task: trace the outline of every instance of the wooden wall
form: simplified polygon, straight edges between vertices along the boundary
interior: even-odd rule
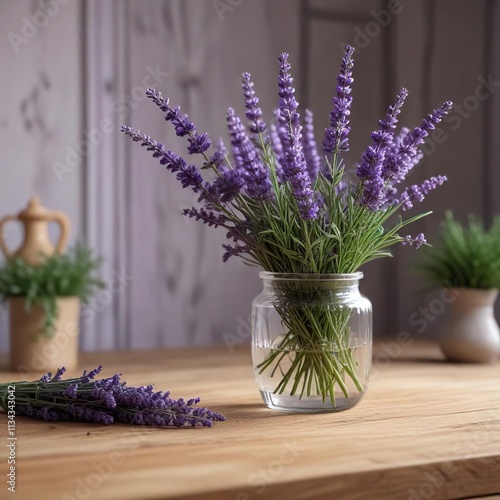
[[[22,34],[24,18],[31,20],[45,2],[21,0],[2,6],[0,55],[3,71],[0,86],[4,99],[0,114],[2,165],[0,172],[0,214],[15,212],[36,192],[48,206],[66,211],[74,222],[73,238],[84,238],[107,259],[103,274],[112,291],[98,295],[84,316],[82,342],[83,349],[139,348],[220,343],[225,332],[247,337],[251,298],[261,289],[257,270],[237,262],[221,263],[223,234],[180,217],[179,211],[194,202],[191,194],[180,189],[173,177],[138,147],[133,147],[118,130],[121,123],[132,124],[181,152],[184,145],[164,122],[161,112],[145,99],[143,87],[152,85],[181,105],[197,125],[214,137],[225,134],[225,110],[230,104],[243,111],[239,74],[250,70],[267,116],[276,103],[276,56],[285,49],[291,53],[301,103],[314,109],[318,131],[327,124],[343,42],[357,46],[350,164],[359,157],[379,119],[400,86],[406,86],[411,93],[401,120],[413,127],[429,111],[447,98],[472,109],[475,105],[473,97],[481,78],[500,81],[499,1],[489,0],[392,0],[222,0],[216,5],[210,0],[114,0],[60,1],[58,12],[15,52],[8,33]],[[465,118],[454,112],[454,119],[442,127],[447,138],[426,156],[425,162],[411,178],[415,183],[435,173],[445,173],[451,181],[420,208],[431,208],[436,212],[412,232],[424,231],[431,242],[445,208],[453,208],[461,218],[472,211],[488,219],[500,209],[496,191],[500,175],[495,163],[500,157],[498,141],[500,103],[494,88]],[[362,290],[374,301],[376,334],[393,334],[403,329],[415,333],[420,307],[427,307],[436,296],[415,294],[421,284],[412,269],[417,254],[410,248],[397,248],[395,259],[367,265]],[[0,315],[0,349],[7,349],[6,312]],[[75,149],[82,140],[87,148],[80,158],[67,158],[68,148]],[[422,333],[433,335],[445,315],[439,314]],[[5,237],[15,247],[19,234],[12,228]]]

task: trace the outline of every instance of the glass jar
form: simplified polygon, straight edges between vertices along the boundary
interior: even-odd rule
[[[349,274],[296,274],[260,272],[264,287],[262,292],[254,299],[252,309],[252,354],[256,381],[264,401],[270,408],[287,412],[314,413],[341,411],[356,406],[366,390],[371,366],[372,344],[371,302],[359,292],[359,281],[364,275],[360,272]]]

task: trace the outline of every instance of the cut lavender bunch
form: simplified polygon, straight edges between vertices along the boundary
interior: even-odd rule
[[[186,401],[181,398],[177,400],[171,398],[169,392],[155,392],[153,386],[130,387],[121,381],[121,375],[117,374],[109,378],[94,380],[102,369],[102,365],[89,372],[84,371],[81,377],[62,380],[61,376],[66,369],[60,368],[53,378],[49,372],[38,380],[30,382],[24,381],[0,384],[0,406],[3,410],[8,411],[6,400],[7,391],[10,386],[15,386],[15,410],[16,414],[47,421],[73,421],[112,424],[116,422],[143,425],[151,425],[165,427],[210,427],[213,422],[224,421],[225,417],[206,408],[195,406],[201,399],[196,398]]]
[[[236,256],[271,273],[284,273],[296,276],[349,274],[357,272],[362,265],[376,259],[391,256],[390,246],[402,244],[416,248],[427,243],[424,235],[408,236],[402,229],[431,212],[421,213],[408,218],[394,217],[398,213],[405,213],[447,179],[438,174],[419,185],[404,186],[407,176],[423,157],[420,147],[429,133],[443,118],[452,106],[448,101],[433,111],[415,128],[396,128],[400,112],[408,93],[403,87],[381,121],[358,162],[354,181],[347,176],[351,166],[344,164],[343,153],[349,150],[349,141],[354,59],[354,48],[348,46],[341,62],[328,128],[324,132],[321,153],[317,148],[312,112],[307,110],[301,123],[288,53],[278,56],[278,107],[274,112],[274,122],[267,126],[249,73],[244,73],[242,85],[248,128],[243,125],[233,108],[227,111],[227,123],[230,139],[230,155],[220,141],[212,152],[207,134],[199,134],[194,124],[158,92],[149,88],[147,95],[165,114],[165,119],[174,125],[177,135],[188,138],[188,153],[202,154],[201,166],[197,168],[134,129],[124,126],[121,130],[145,147],[178,178],[183,187],[189,187],[199,194],[198,206],[183,211],[184,215],[225,231],[229,244],[223,244],[223,262]],[[363,388],[356,376],[353,336],[345,310],[325,309],[315,312],[299,305],[294,311],[291,305],[296,303],[294,293],[286,291],[281,304],[273,304],[287,333],[256,365],[257,376],[279,377],[273,394],[282,395],[290,386],[292,394],[334,401],[339,388],[347,399],[349,383],[359,391]],[[120,414],[123,419],[152,420],[152,415],[135,416]],[[206,168],[211,170],[212,179],[203,179]]]

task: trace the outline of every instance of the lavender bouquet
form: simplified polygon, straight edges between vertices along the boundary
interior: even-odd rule
[[[202,407],[195,407],[201,401],[198,397],[187,401],[181,398],[177,400],[170,398],[170,392],[155,392],[152,385],[145,387],[128,387],[125,382],[121,382],[119,373],[109,378],[93,380],[102,370],[102,365],[89,372],[84,371],[82,377],[61,380],[65,368],[60,368],[53,377],[48,373],[36,381],[11,382],[0,384],[0,407],[7,411],[15,409],[15,413],[47,421],[69,421],[92,422],[102,424],[112,424],[116,422],[132,424],[177,427],[210,427],[213,422],[226,420],[223,416]],[[10,394],[15,395],[13,404]]]
[[[419,247],[426,242],[424,235],[401,235],[402,228],[431,213],[422,213],[409,218],[395,217],[396,212],[408,210],[447,179],[443,176],[434,176],[422,184],[402,187],[407,175],[424,156],[418,147],[452,107],[451,101],[430,113],[415,129],[402,128],[396,132],[398,116],[408,93],[406,89],[401,89],[371,137],[371,144],[366,148],[352,173],[344,167],[341,154],[349,149],[351,93],[354,48],[347,47],[341,66],[329,127],[325,129],[321,155],[316,144],[312,113],[307,109],[301,123],[287,53],[280,54],[278,84],[279,106],[275,113],[275,121],[268,127],[262,119],[262,112],[249,73],[242,74],[248,130],[233,109],[228,108],[227,123],[230,140],[230,153],[221,139],[210,153],[211,142],[206,133],[199,134],[193,123],[157,91],[149,89],[146,94],[165,114],[165,120],[172,123],[178,136],[187,138],[187,154],[200,158],[201,169],[138,130],[123,125],[122,131],[146,148],[187,188],[199,195],[199,206],[184,210],[184,215],[225,231],[230,242],[224,245],[224,262],[235,255],[272,273],[316,274],[347,274],[356,272],[362,265],[375,259],[390,256],[389,247],[398,243]],[[334,401],[336,385],[348,396],[344,378],[350,378],[359,390],[350,340],[349,313],[344,309],[325,308],[322,312],[287,307],[298,291],[283,286],[282,297],[275,305],[288,332],[257,367],[260,372],[269,370],[272,376],[279,376],[274,393],[281,394],[292,380],[293,391]],[[201,170],[211,171],[211,179],[204,179]],[[318,353],[318,346],[337,346]]]

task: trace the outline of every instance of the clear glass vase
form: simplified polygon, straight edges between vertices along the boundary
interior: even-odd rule
[[[262,292],[253,300],[252,315],[252,354],[256,381],[264,401],[270,408],[287,412],[314,413],[341,411],[352,407],[358,403],[366,390],[371,366],[372,336],[371,302],[359,292],[359,281],[363,276],[361,272],[350,274],[296,274],[260,272],[264,287]]]

